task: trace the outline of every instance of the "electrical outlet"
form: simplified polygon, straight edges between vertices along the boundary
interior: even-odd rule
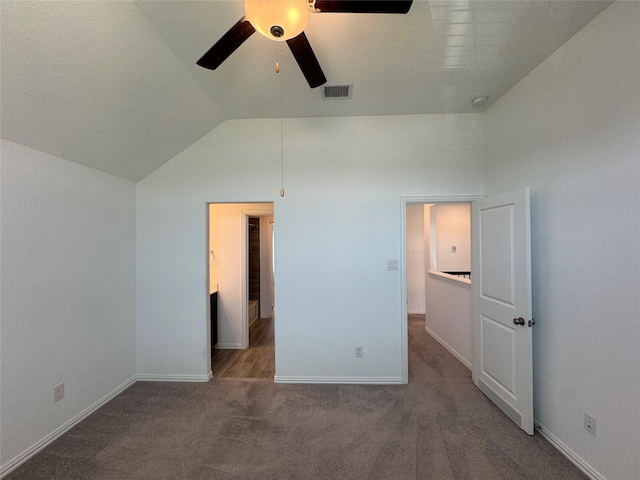
[[[593,435],[596,436],[596,419],[588,414],[586,412],[584,415],[584,429]]]
[[[56,402],[60,400],[64,397],[64,383],[62,383],[54,387],[54,402]]]
[[[363,357],[363,347],[361,346],[355,346],[355,357],[359,358]]]

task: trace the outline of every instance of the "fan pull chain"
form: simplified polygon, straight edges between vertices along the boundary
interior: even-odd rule
[[[280,74],[280,145],[281,181],[280,196],[284,197],[285,193],[284,184],[284,170],[283,147],[283,90],[282,77]],[[280,72],[280,66],[278,61],[275,65],[275,70],[278,75]],[[279,61],[281,51],[281,47],[279,47],[277,56]]]

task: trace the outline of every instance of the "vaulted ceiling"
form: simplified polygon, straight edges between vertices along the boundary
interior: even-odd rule
[[[197,66],[196,62],[244,13],[243,0],[179,1],[48,1],[2,0],[1,13],[0,89],[2,138],[137,182],[227,119],[268,118],[281,116],[292,117],[426,114],[480,112],[470,105],[475,96],[488,96],[487,108],[611,3],[610,1],[539,1],[415,0],[407,15],[312,13],[305,32],[330,83],[353,83],[353,96],[347,100],[321,100],[321,88],[310,89],[286,46],[255,33],[214,72]],[[279,76],[273,69],[277,60],[282,67]]]

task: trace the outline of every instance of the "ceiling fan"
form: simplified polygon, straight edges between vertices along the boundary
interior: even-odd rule
[[[315,88],[327,82],[326,78],[304,32],[310,12],[315,13],[363,13],[404,14],[408,12],[414,0],[245,0],[245,16],[240,20],[211,47],[197,62],[199,66],[213,70],[219,66],[257,30],[267,38],[277,41],[286,41],[310,87]]]

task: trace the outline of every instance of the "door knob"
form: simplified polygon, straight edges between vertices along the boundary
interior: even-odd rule
[[[516,325],[525,325],[525,320],[521,317],[517,318],[515,318],[513,319],[513,323]]]

